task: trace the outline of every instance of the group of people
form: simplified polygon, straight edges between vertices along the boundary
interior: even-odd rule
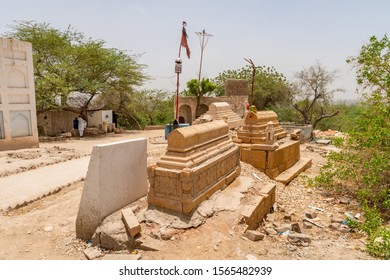
[[[86,128],[87,124],[87,122],[83,119],[81,115],[80,114],[77,118],[76,116],[73,122],[73,127],[74,129],[78,129],[80,138],[81,137],[83,137],[84,133],[84,129]]]

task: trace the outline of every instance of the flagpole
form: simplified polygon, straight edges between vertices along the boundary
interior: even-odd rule
[[[187,37],[188,37],[185,29],[186,23],[184,20],[182,24],[183,25],[182,30],[181,41],[180,41],[178,57],[175,62],[175,71],[177,74],[176,95],[176,99],[175,118],[177,123],[178,123],[179,99],[179,76],[182,71],[182,62],[180,57],[181,53],[181,49],[183,45],[186,49],[186,52],[189,59],[190,57],[190,50],[188,46]]]
[[[176,103],[175,114],[175,118],[177,121],[178,123],[178,112],[179,104],[178,106],[179,92],[179,84],[180,86],[179,80],[180,72],[182,71],[176,71],[177,75],[176,90]],[[178,59],[176,61],[176,65],[180,60],[182,44],[182,40],[180,40],[178,56]],[[186,24],[183,20],[183,28]]]

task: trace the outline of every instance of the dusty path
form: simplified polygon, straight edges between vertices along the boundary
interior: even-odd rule
[[[304,231],[314,239],[308,247],[290,245],[285,235],[266,236],[263,241],[253,242],[243,238],[241,234],[243,226],[236,214],[228,211],[222,211],[210,218],[202,225],[195,229],[175,231],[169,240],[156,239],[155,233],[159,228],[152,224],[142,223],[142,231],[145,237],[154,242],[160,251],[140,251],[143,259],[331,259],[372,259],[364,250],[365,237],[359,233],[343,233],[326,227],[322,228],[315,227]],[[83,182],[78,182],[54,194],[12,211],[0,214],[0,259],[85,259],[83,252],[87,244],[75,238],[75,222],[82,190]],[[310,210],[309,206],[315,206],[325,210],[318,214],[317,222],[327,226],[331,218],[343,218],[345,212],[360,213],[359,206],[350,198],[347,204],[341,204],[339,198],[322,190],[304,187],[301,179],[297,178],[287,186],[277,184],[276,200],[278,205],[277,211],[270,215],[266,222],[280,225],[285,222],[284,218],[288,213],[293,220],[300,221],[306,212]],[[62,149],[68,149],[64,156],[70,152],[74,153],[74,157],[90,154],[93,145],[142,137],[148,138],[148,163],[155,162],[165,149],[166,144],[152,144],[154,137],[162,136],[164,131],[147,131],[140,133],[135,133],[95,139],[70,140],[52,143],[42,143],[40,149],[49,151],[55,147]],[[327,153],[317,146],[311,147],[301,146],[302,153],[314,160],[313,166],[306,172],[306,176],[314,176],[325,161],[321,154]],[[250,177],[254,174],[263,181],[270,181],[265,175],[244,163],[242,175]],[[15,155],[19,153],[14,151],[12,159],[21,166],[24,160]],[[42,166],[42,157],[36,157],[35,162],[38,166]]]

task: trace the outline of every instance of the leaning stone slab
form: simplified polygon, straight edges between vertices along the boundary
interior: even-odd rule
[[[76,237],[86,240],[91,239],[96,229],[101,223],[105,217],[117,211],[147,194],[148,186],[146,168],[147,170],[147,141],[143,138],[95,146],[92,152],[87,174],[76,221]]]

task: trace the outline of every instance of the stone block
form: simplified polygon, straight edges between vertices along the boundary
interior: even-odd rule
[[[125,225],[127,230],[131,236],[131,237],[135,238],[134,237],[141,232],[141,227],[136,217],[133,212],[130,208],[126,208],[128,209],[124,209],[121,211],[122,215],[122,219]]]
[[[250,164],[256,168],[265,170],[264,169],[266,168],[266,153],[265,151],[255,150],[243,148],[241,150],[241,160],[245,162]]]
[[[145,138],[131,140],[108,144],[94,146],[92,152],[78,212],[76,222],[76,237],[87,240],[91,238],[96,229],[101,223],[105,217],[117,211],[147,194],[148,189],[147,172],[147,152],[146,154],[147,142]]]
[[[261,233],[257,231],[251,230],[247,230],[244,234],[243,236],[247,238],[252,241],[256,241],[263,240],[264,238],[264,234]]]

